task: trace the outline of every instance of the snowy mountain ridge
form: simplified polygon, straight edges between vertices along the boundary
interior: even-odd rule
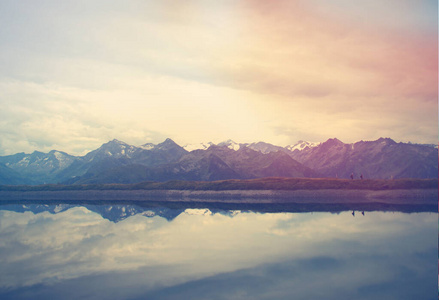
[[[76,184],[99,183],[129,183],[146,181],[194,180],[246,179],[268,177],[329,177],[348,178],[353,173],[363,174],[367,178],[437,178],[438,152],[436,145],[423,145],[408,143],[398,143],[389,138],[383,138],[373,141],[363,141],[346,144],[334,137],[322,143],[300,141],[296,144],[283,147],[264,142],[250,143],[237,143],[231,139],[217,144],[209,143],[189,144],[182,147],[169,138],[158,144],[147,143],[141,146],[133,146],[115,139],[104,144],[83,156],[73,156],[55,149],[47,153],[35,151],[30,154],[20,153],[0,157],[0,184],[40,184],[53,183]]]
[[[209,148],[211,146],[215,144],[211,142],[207,142],[209,143],[203,143],[187,144],[183,146],[184,149],[189,152],[196,150],[205,150]]]
[[[319,146],[321,143],[299,140],[296,144],[286,146],[285,148],[290,151],[294,151],[296,150],[301,151],[307,148],[311,149],[312,148]]]
[[[217,146],[225,147],[223,146],[225,146],[230,149],[236,151],[240,149],[243,144],[239,144],[230,139],[225,141],[224,141],[217,144]]]

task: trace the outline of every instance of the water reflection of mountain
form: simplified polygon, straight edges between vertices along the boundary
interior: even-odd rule
[[[410,213],[419,212],[437,212],[437,205],[425,204],[397,204],[375,203],[350,203],[346,204],[340,203],[235,203],[209,202],[210,203],[201,202],[171,202],[151,201],[147,202],[130,201],[130,204],[122,204],[129,201],[120,201],[113,203],[114,201],[103,202],[97,201],[100,204],[94,204],[96,201],[42,201],[23,201],[19,203],[12,201],[4,201],[0,206],[0,210],[6,210],[18,212],[23,212],[30,211],[36,214],[46,211],[53,214],[59,213],[74,207],[84,207],[91,211],[96,212],[104,218],[114,222],[119,222],[131,216],[140,214],[146,217],[161,216],[170,222],[183,212],[201,214],[220,214],[232,217],[241,212],[275,213],[282,212],[300,213],[313,212],[328,212],[337,214],[343,211],[386,211]]]
[[[35,214],[46,212],[53,214],[61,213],[71,208],[80,206],[99,214],[104,218],[116,223],[134,215],[141,215],[147,217],[152,217],[159,216],[169,221],[171,221],[184,212],[191,214],[216,214],[216,213],[232,217],[242,211],[230,210],[208,209],[190,209],[159,207],[145,207],[134,205],[85,205],[63,204],[10,204],[6,205],[1,205],[0,210],[5,210],[23,213],[29,211]]]
[[[5,210],[17,212],[25,212],[29,211],[35,214],[46,212],[53,214],[61,213],[71,208],[80,206],[99,214],[104,218],[116,223],[125,219],[131,216],[137,215],[139,214],[146,217],[150,217],[159,216],[171,221],[184,211],[184,209],[174,209],[163,207],[144,207],[133,205],[84,205],[62,204],[10,204],[0,206],[0,210]]]

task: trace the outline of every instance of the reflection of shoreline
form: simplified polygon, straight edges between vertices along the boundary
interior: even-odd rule
[[[437,212],[438,195],[436,189],[413,189],[411,190],[394,190],[382,191],[360,190],[307,190],[285,191],[183,191],[172,190],[168,191],[128,190],[99,190],[77,191],[30,191],[26,192],[10,191],[0,191],[0,204],[14,203],[67,204],[133,204],[141,206],[162,206],[180,208],[215,208],[229,210],[245,210],[273,212],[277,211],[286,212],[302,212],[321,211],[336,212],[349,210],[419,212]]]

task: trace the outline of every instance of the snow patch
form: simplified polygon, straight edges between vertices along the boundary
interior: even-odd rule
[[[213,213],[208,209],[187,209],[183,212],[186,214],[191,215],[212,215]]]
[[[257,142],[259,143],[243,144],[242,143],[241,147],[245,147],[244,146],[250,149],[266,154],[273,152],[277,152],[281,150],[281,147],[273,145],[268,143],[262,142]]]
[[[192,144],[188,144],[182,147],[187,151],[190,152],[196,150],[205,150],[209,148],[209,147],[214,144],[211,142],[207,143],[202,143]]]
[[[147,150],[151,150],[155,148],[155,145],[151,143],[146,143],[148,144],[141,145],[140,148]]]
[[[234,150],[235,151],[239,150],[241,147],[241,145],[237,143],[232,140],[229,139],[229,140],[219,143],[218,146],[226,146],[230,149]]]
[[[150,211],[145,211],[142,213],[140,214],[147,217],[154,217],[156,215],[155,212],[148,210]]]
[[[296,144],[287,146],[285,148],[290,151],[298,150],[301,151],[307,148],[312,148],[316,147],[321,144],[321,143],[305,141],[299,140]]]

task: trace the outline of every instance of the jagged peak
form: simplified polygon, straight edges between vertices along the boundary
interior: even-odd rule
[[[124,142],[117,139],[112,139],[114,140],[109,141],[106,143],[102,144],[100,148],[107,147],[105,146],[119,145],[123,145],[128,146],[128,144]]]
[[[343,142],[336,138],[330,138],[324,143],[329,143],[327,142],[334,143],[343,143]]]
[[[313,142],[301,140],[299,140],[293,145],[288,145],[285,147],[284,148],[290,151],[302,151],[302,150],[314,148],[320,145],[322,143],[318,142]]]
[[[326,150],[333,147],[338,147],[346,145],[341,141],[336,138],[331,138],[321,144],[319,145],[321,146],[317,148],[321,150]]]
[[[167,139],[161,143],[157,144],[157,148],[158,146],[159,148],[165,146],[180,146],[171,139],[169,138],[165,138]]]
[[[39,151],[36,150],[32,152],[31,155],[43,155],[46,153]]]
[[[265,146],[277,146],[270,143],[262,141],[258,141],[260,142],[254,142],[247,145],[253,145],[260,146],[258,145]]]
[[[376,141],[379,142],[391,144],[396,144],[396,142],[392,139],[387,137],[385,138],[381,137]]]
[[[175,151],[175,150],[187,152],[185,149],[173,141],[172,139],[168,138],[165,141],[153,147],[151,150],[157,151],[158,150],[164,150],[166,151],[171,150]]]
[[[227,140],[220,143],[218,143],[218,146],[224,147],[225,146],[229,148],[230,149],[235,150],[235,151],[240,149],[241,148],[241,144],[237,143],[234,141],[230,139]]]
[[[70,155],[62,151],[56,150],[52,150],[48,153],[51,154],[57,154],[66,155]]]
[[[114,139],[109,142],[110,143],[125,144],[126,144],[126,143],[117,139]]]
[[[91,151],[84,156],[85,158],[92,159],[97,155],[102,155],[103,152],[105,156],[111,156],[115,153],[118,153],[119,150],[125,151],[125,149],[136,148],[124,142],[116,139],[114,139],[110,141],[101,145],[100,147],[96,149]]]
[[[344,145],[344,143],[338,139],[336,138],[329,138],[327,141],[322,143],[322,145]]]

